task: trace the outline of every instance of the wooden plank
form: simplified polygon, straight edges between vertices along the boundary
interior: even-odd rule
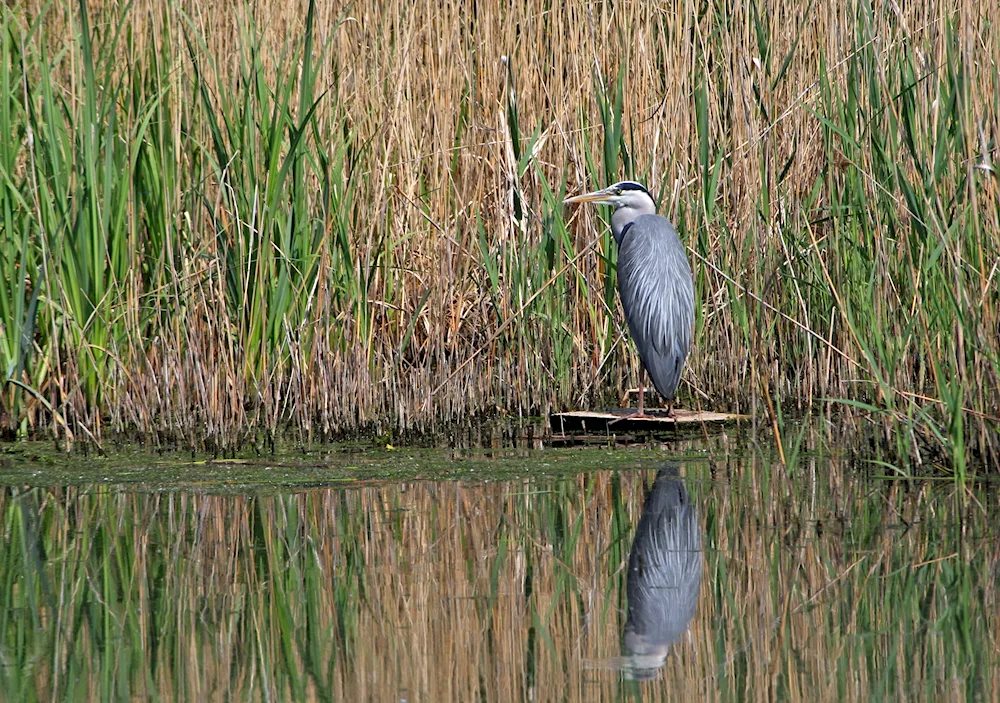
[[[705,424],[715,424],[737,422],[750,419],[745,415],[683,409],[675,409],[675,418],[666,417],[666,410],[650,409],[646,411],[650,417],[637,418],[632,416],[636,411],[632,409],[615,409],[599,411],[574,411],[552,414],[550,420],[553,431],[564,434],[579,432],[598,432],[604,434],[630,432],[665,432],[673,429],[692,428]]]

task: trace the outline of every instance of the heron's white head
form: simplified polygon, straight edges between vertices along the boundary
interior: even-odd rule
[[[614,210],[612,217],[612,229],[616,240],[620,244],[624,232],[629,224],[641,215],[650,214],[655,214],[655,204],[649,192],[642,184],[632,181],[622,181],[604,189],[576,196],[564,200],[564,204],[583,203],[593,203],[613,206]]]
[[[642,210],[655,211],[655,204],[647,189],[642,184],[632,181],[622,181],[604,189],[572,197],[564,200],[564,204],[583,203],[591,203],[609,205],[615,208],[632,208]]]

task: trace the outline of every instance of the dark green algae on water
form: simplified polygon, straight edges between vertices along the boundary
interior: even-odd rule
[[[997,699],[998,494],[995,484],[892,480],[809,441],[782,466],[769,446],[736,434],[626,447],[395,448],[349,445],[228,458],[118,451],[107,457],[62,455],[41,444],[6,445],[0,468],[0,520],[5,544],[0,562],[0,689],[4,700],[176,699],[181,700],[747,700]],[[625,634],[645,614],[645,623],[670,622],[672,629],[646,627],[644,656]],[[676,562],[698,570],[696,581],[668,566]]]

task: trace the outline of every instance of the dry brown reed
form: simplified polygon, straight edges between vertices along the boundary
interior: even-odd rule
[[[179,177],[164,201],[164,219],[177,234],[154,264],[177,273],[163,280],[165,296],[129,287],[114,314],[126,321],[101,396],[88,396],[71,360],[56,365],[43,390],[70,418],[99,431],[103,422],[157,436],[226,443],[291,422],[307,437],[349,430],[425,429],[437,422],[499,412],[516,415],[615,400],[639,372],[614,296],[602,295],[612,255],[605,238],[587,252],[604,226],[591,213],[569,213],[571,252],[543,275],[518,268],[541,266],[537,251],[556,228],[558,194],[596,186],[606,176],[641,175],[663,198],[663,211],[678,222],[692,253],[701,301],[695,348],[682,392],[689,402],[775,417],[779,405],[805,410],[822,398],[851,398],[871,403],[932,444],[935,436],[912,419],[930,412],[944,436],[956,402],[968,428],[963,441],[991,457],[998,401],[996,261],[1000,247],[993,235],[975,252],[946,244],[939,265],[952,269],[959,323],[922,313],[925,258],[901,265],[910,237],[897,228],[915,213],[897,189],[889,194],[869,143],[845,154],[832,132],[847,129],[824,101],[824,91],[845,99],[858,90],[886,96],[885,110],[901,113],[891,61],[904,46],[923,63],[914,93],[921,135],[935,134],[940,73],[960,66],[966,92],[954,171],[968,175],[938,184],[972,208],[983,233],[997,233],[1000,216],[993,173],[971,169],[981,138],[1000,133],[995,105],[998,34],[984,4],[746,3],[435,2],[321,3],[315,10],[315,46],[328,48],[314,68],[320,141],[309,147],[344,164],[347,212],[327,213],[317,193],[326,186],[311,172],[304,209],[320,229],[319,270],[345,269],[346,294],[323,272],[303,295],[307,312],[275,327],[270,344],[255,338],[245,314],[267,316],[268,308],[232,308],[224,242],[254,228],[255,217],[223,163],[206,170],[194,146],[211,141],[191,62],[196,58],[213,97],[239,93],[248,37],[255,37],[265,86],[304,66],[281,61],[306,31],[306,2],[135,2],[124,23],[131,42],[120,44],[117,72],[131,86],[154,70],[144,59],[164,55],[169,73],[159,78],[170,108],[172,169],[200,174],[196,184]],[[71,2],[46,10],[42,35],[51,47],[68,50],[53,69],[68,100],[79,97],[79,40]],[[600,86],[612,91],[620,66],[624,72],[623,133],[617,166],[600,155],[608,136],[599,116]],[[871,219],[856,228],[834,200],[853,185],[872,203]],[[962,393],[946,398],[928,358],[953,354]],[[99,42],[111,36],[119,5],[92,2],[91,19]],[[346,222],[352,260],[342,261],[333,241],[339,221]],[[863,249],[871,265],[860,273],[842,259],[849,247]],[[566,273],[537,304],[525,305],[561,266]],[[43,424],[43,408],[32,401],[19,417]],[[935,233],[950,231],[944,213],[927,212]],[[872,59],[866,75],[851,75],[859,52]],[[25,18],[40,14],[43,2],[23,3]],[[246,277],[271,286],[274,275],[261,270]],[[905,154],[901,136],[893,133],[893,154]],[[918,169],[907,161],[900,172],[919,179]],[[521,147],[533,150],[526,163],[514,156]],[[184,32],[198,39],[189,53]],[[883,358],[879,339],[894,352]]]

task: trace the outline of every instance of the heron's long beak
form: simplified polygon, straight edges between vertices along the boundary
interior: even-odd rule
[[[594,203],[611,204],[607,201],[613,194],[607,189],[600,190],[568,198],[563,201],[564,204],[585,203]]]

